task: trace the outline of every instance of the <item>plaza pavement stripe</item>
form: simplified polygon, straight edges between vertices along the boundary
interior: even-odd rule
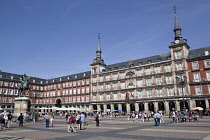
[[[204,136],[203,140],[210,140],[210,135],[209,135],[205,137]]]
[[[164,132],[177,132],[184,133],[182,132],[187,133],[201,133],[205,134],[206,133],[210,133],[210,131],[199,131],[195,130],[197,131],[187,130],[175,130],[171,129],[173,130],[165,129],[139,129],[139,131],[143,131],[141,130],[146,131],[151,131]]]
[[[3,131],[4,134],[14,133],[18,133],[25,132],[38,131],[36,130],[29,130],[23,129],[25,130],[21,130],[9,131]],[[0,132],[0,134],[1,134],[1,133]]]
[[[7,140],[5,139],[14,140],[33,140],[31,139],[30,139],[22,137],[17,137],[5,135],[0,135],[0,139],[2,139]]]

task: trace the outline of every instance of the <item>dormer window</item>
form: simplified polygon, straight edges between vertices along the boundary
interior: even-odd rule
[[[205,56],[209,55],[209,51],[207,51],[209,50],[205,51]]]
[[[157,62],[160,62],[161,60],[161,58],[159,58],[158,57]]]
[[[79,77],[77,76],[79,75],[75,75],[75,78]]]
[[[33,83],[35,83],[35,80],[33,80]]]
[[[143,65],[142,64],[142,62],[139,62],[139,66]]]
[[[60,78],[60,81],[62,81],[62,78]]]
[[[150,60],[148,60],[148,64],[152,63],[152,61]]]
[[[83,75],[85,78],[86,74],[86,73],[84,73]]]
[[[12,81],[14,78],[14,76],[11,76]]]

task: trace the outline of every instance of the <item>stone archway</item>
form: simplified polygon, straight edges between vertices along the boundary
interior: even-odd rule
[[[149,104],[148,102],[148,107],[149,111],[154,111],[152,112],[156,111],[154,109],[154,105],[151,101]]]
[[[162,102],[158,102],[158,110],[160,111],[164,111],[165,109],[164,103]]]
[[[118,105],[119,104],[114,104],[114,110],[119,110]]]
[[[127,109],[126,104],[122,104],[122,112],[126,113],[127,111]]]
[[[101,105],[100,106],[101,111],[105,112],[104,111],[104,107],[105,106]]]
[[[182,100],[180,103],[180,111],[183,111],[183,102]],[[189,110],[189,106],[187,101],[184,101],[185,102],[185,106],[187,110]],[[205,101],[203,102],[204,104],[205,106]]]
[[[144,103],[139,103],[139,111],[144,111],[145,110]]]
[[[135,105],[134,104],[130,104],[130,111],[135,111]]]
[[[170,101],[169,104],[169,110],[171,111],[175,110],[175,105],[174,101]]]
[[[62,102],[60,98],[58,98],[57,100],[56,98],[56,102],[55,106],[59,108],[63,107],[62,106]]]

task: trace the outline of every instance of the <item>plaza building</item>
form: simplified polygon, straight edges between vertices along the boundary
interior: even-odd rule
[[[210,46],[197,49],[191,50],[187,43],[187,40],[182,38],[181,30],[176,13],[175,11],[174,30],[174,39],[168,47],[166,47],[166,53],[162,54],[134,60],[130,60],[125,62],[120,62],[116,64],[107,65],[101,56],[102,51],[100,43],[100,36],[98,36],[98,44],[96,52],[96,57],[90,66],[90,71],[49,79],[44,79],[35,77],[31,77],[30,86],[30,91],[24,95],[30,98],[28,106],[28,112],[52,112],[54,107],[64,108],[75,107],[79,108],[83,111],[101,111],[105,112],[109,111],[119,110],[126,113],[133,111],[153,111],[162,110],[168,113],[173,110],[181,110],[185,108],[189,110],[194,107],[202,107],[205,109],[209,107],[210,93]],[[7,111],[14,111],[14,100],[18,95],[18,90],[17,86],[20,81],[21,75],[17,74],[0,71],[0,109]]]

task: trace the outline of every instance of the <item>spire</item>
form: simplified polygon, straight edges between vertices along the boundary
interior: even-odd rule
[[[98,35],[98,44],[96,54],[96,58],[95,58],[93,63],[90,65],[97,65],[95,64],[103,65],[107,65],[103,62],[105,61],[101,58],[101,52],[102,54],[100,43],[100,32]]]
[[[96,57],[97,59],[101,59],[101,53],[100,40],[100,32],[98,35],[98,45],[96,53]]]
[[[182,30],[179,25],[178,20],[176,13],[176,6],[172,7],[174,8],[174,15],[175,17],[174,26],[175,40],[175,41],[178,40],[182,40],[181,30]]]

